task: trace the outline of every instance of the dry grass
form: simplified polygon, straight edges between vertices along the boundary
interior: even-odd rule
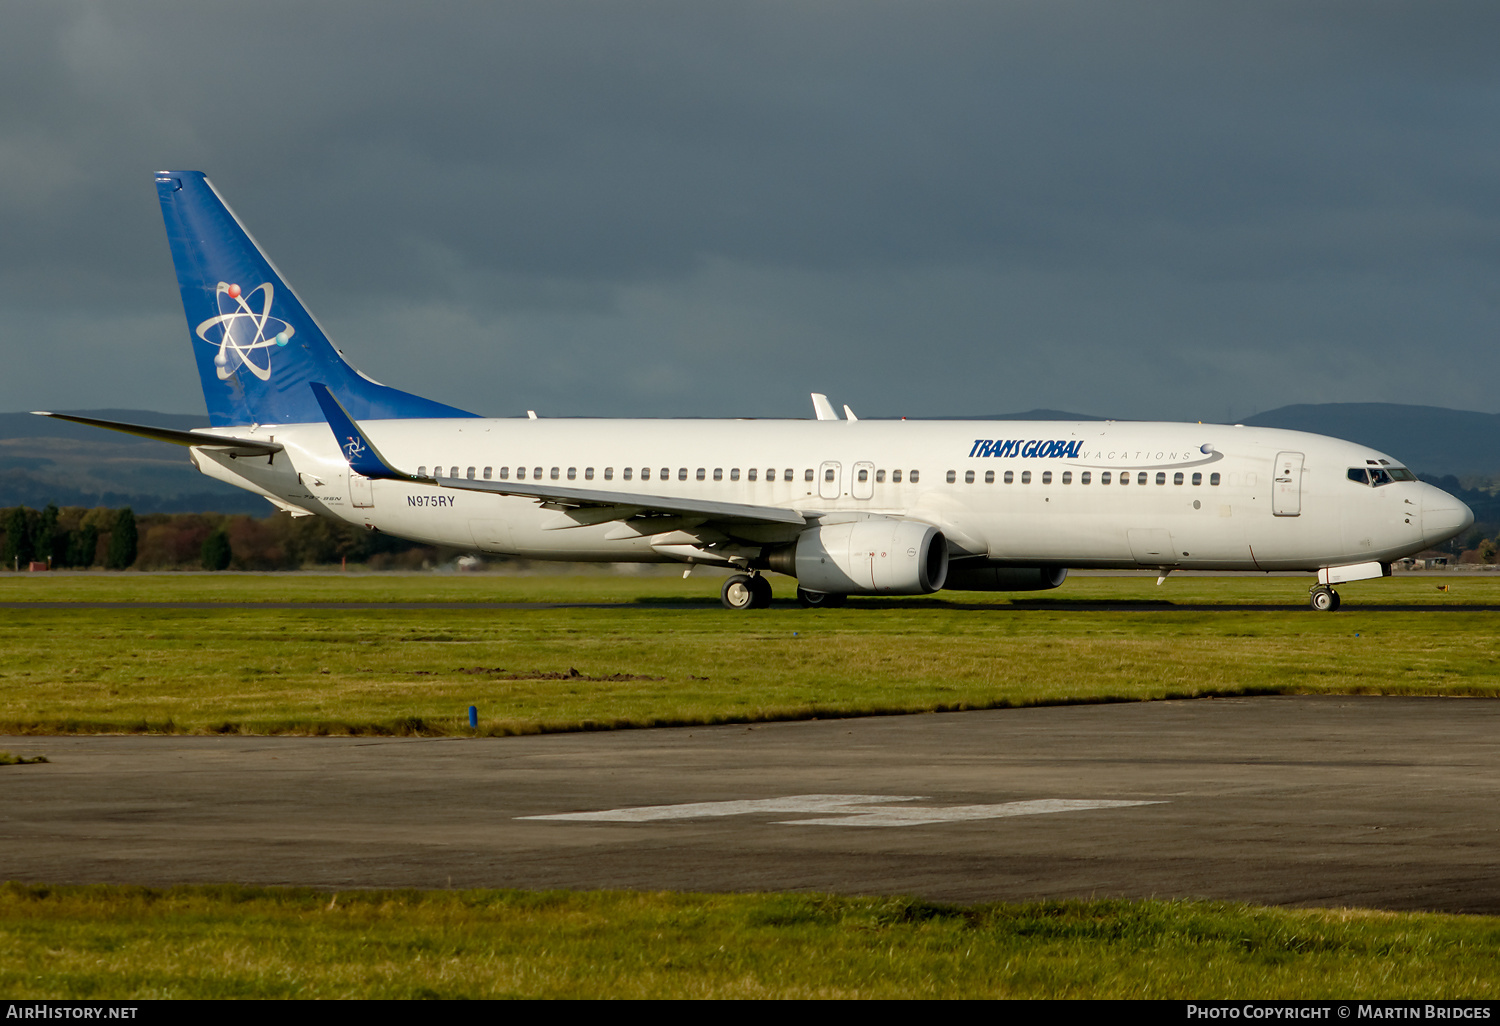
[[[34,887],[0,886],[0,996],[10,999],[58,998],[766,997],[1237,998],[1494,998],[1500,922],[1493,918],[1335,911],[1279,910],[1223,903],[1110,901],[952,907],[899,898],[848,898],[814,895],[687,895],[599,892],[362,892],[347,894],[233,887]]]

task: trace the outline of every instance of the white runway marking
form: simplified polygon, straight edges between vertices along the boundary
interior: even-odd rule
[[[770,799],[693,803],[613,809],[600,811],[519,817],[528,820],[637,823],[757,814],[821,813],[820,818],[777,820],[778,825],[801,825],[890,827],[1004,818],[1018,816],[1162,804],[1158,801],[1055,799],[1010,802],[997,804],[932,807],[887,804],[924,800],[919,796],[864,795],[804,795]]]

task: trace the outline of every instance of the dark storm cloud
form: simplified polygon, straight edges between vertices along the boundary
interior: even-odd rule
[[[166,166],[204,168],[356,361],[381,379],[482,411],[804,415],[805,392],[816,387],[868,414],[970,414],[1049,406],[1130,416],[1225,417],[1290,402],[1394,400],[1494,409],[1475,370],[1494,358],[1500,254],[1500,72],[1491,54],[1500,16],[1486,4],[680,3],[521,4],[19,4],[0,16],[0,340],[18,374],[0,386],[0,407],[140,405],[185,409],[198,398],[148,172]]]

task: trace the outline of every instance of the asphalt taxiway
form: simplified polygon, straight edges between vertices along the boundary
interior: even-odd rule
[[[1286,905],[1338,905],[1500,914],[1500,708],[1492,699],[1269,697],[1083,706],[492,739],[72,736],[0,739],[0,749],[49,757],[47,764],[0,767],[0,880],[161,884],[226,881],[333,889],[407,887],[625,888],[712,891],[785,890],[911,894],[952,902],[1104,896],[1220,898]]]

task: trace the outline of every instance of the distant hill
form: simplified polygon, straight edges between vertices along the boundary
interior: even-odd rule
[[[100,429],[37,416],[29,412],[0,413],[0,440],[29,437],[49,437],[74,439],[82,441],[96,441],[102,436]],[[171,414],[142,410],[119,409],[53,411],[73,415],[183,430],[210,426],[207,414]],[[147,444],[160,446],[165,450],[174,450],[180,447],[155,442]]]
[[[0,507],[24,505],[39,509],[50,502],[60,506],[131,506],[137,513],[204,512],[267,514],[272,507],[262,498],[199,474],[191,465],[183,447],[23,413],[0,414]],[[208,426],[207,415],[166,414],[152,411],[109,409],[71,412],[86,416],[180,429]]]
[[[4,413],[0,415],[0,507],[23,504],[37,508],[50,501],[60,505],[130,505],[138,512],[214,512],[265,514],[271,509],[265,500],[196,473],[181,447],[21,413]],[[1500,476],[1500,415],[1413,405],[1366,403],[1287,406],[1244,419],[1248,425],[1295,429],[1356,441],[1388,453],[1468,501],[1482,520],[1500,522],[1500,501],[1483,493],[1460,489],[1456,480],[1442,482],[1443,478]],[[207,426],[207,416],[136,410],[70,411],[81,415],[182,429]],[[1093,415],[1037,408],[1021,413],[981,415],[954,419],[1092,421],[1106,419]]]
[[[940,419],[967,420],[1024,420],[1047,421],[1099,421],[1107,418],[1086,414],[1080,414],[1047,409],[1036,409],[1027,412],[1006,414],[989,414],[974,416],[964,416],[946,417]]]
[[[1379,403],[1291,405],[1244,419],[1246,425],[1282,428],[1312,432],[1359,442],[1390,454],[1414,470],[1431,476],[1488,476],[1500,473],[1500,415],[1435,407]]]

